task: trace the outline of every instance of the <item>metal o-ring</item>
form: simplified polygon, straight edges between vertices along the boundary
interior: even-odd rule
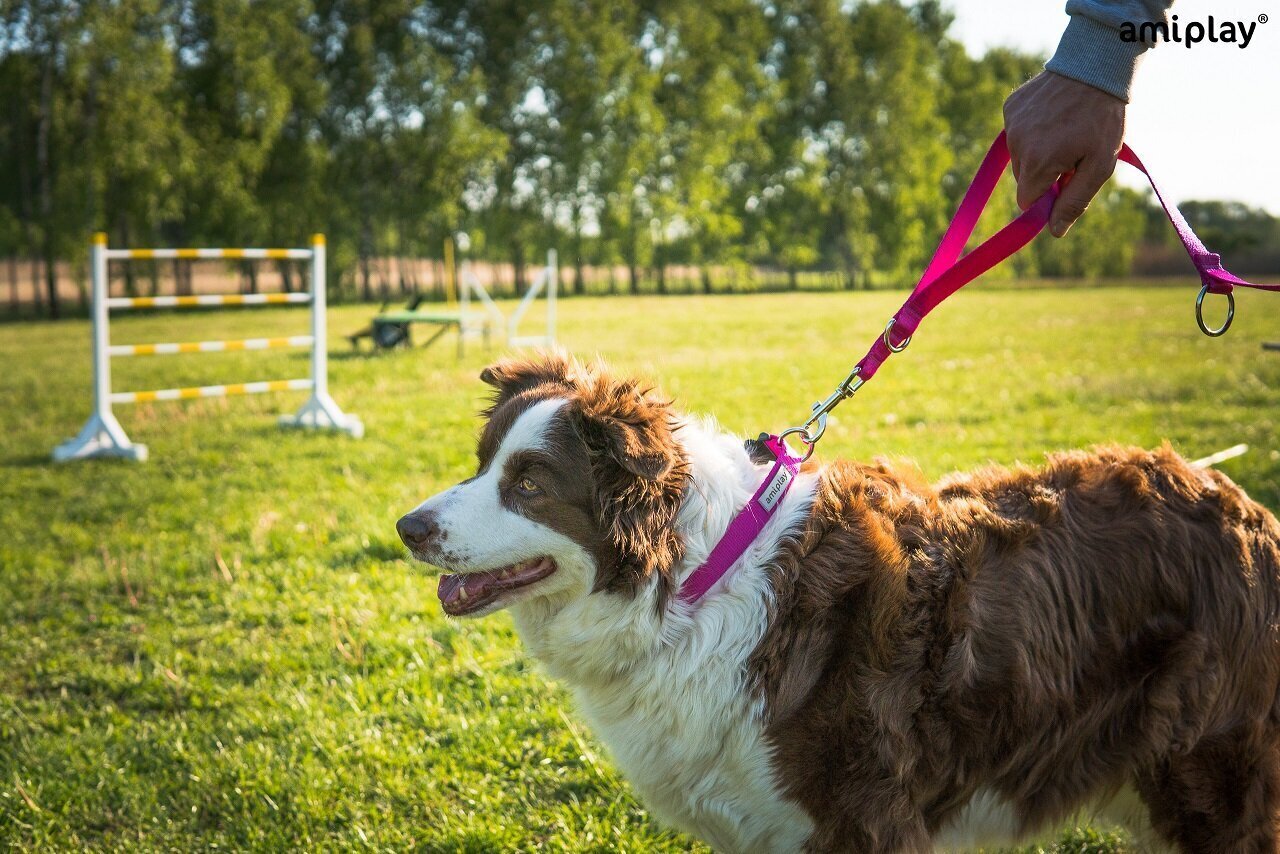
[[[786,439],[789,435],[796,434],[800,434],[800,441],[805,445],[806,449],[804,454],[801,458],[802,462],[807,461],[812,455],[816,447],[817,437],[811,437],[806,428],[802,427],[793,427],[785,430],[779,435],[779,440],[785,448]]]
[[[896,347],[892,342],[891,337],[891,333],[896,322],[896,316],[890,318],[886,326],[882,335],[882,339],[887,348],[893,353],[899,353],[906,349],[911,342],[911,336],[909,335]]]
[[[1230,327],[1234,319],[1235,307],[1234,293],[1228,292],[1224,295],[1228,298],[1228,309],[1225,321],[1218,329],[1212,329],[1207,326],[1203,317],[1203,302],[1206,295],[1209,291],[1209,285],[1204,283],[1196,300],[1196,321],[1201,331],[1209,337],[1218,337],[1224,334]]]

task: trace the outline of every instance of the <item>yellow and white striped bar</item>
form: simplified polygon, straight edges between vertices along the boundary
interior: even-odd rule
[[[300,336],[217,341],[182,342],[129,345],[111,345],[108,350],[110,356],[117,357],[222,352],[299,347],[310,347],[314,341],[311,335]]]
[[[313,296],[309,293],[299,292],[297,293],[282,293],[227,295],[166,296],[152,297],[113,297],[106,300],[107,307],[113,309],[146,308],[161,308],[207,306],[286,304],[298,304],[311,302]]]
[[[107,248],[105,254],[107,259],[176,259],[199,260],[226,259],[310,259],[314,252],[310,249],[280,248],[178,248],[156,249],[115,249]]]
[[[310,390],[315,385],[311,379],[293,379],[207,386],[165,389],[149,391],[127,392],[115,392],[110,395],[111,403],[130,403],[219,397],[290,390]]]

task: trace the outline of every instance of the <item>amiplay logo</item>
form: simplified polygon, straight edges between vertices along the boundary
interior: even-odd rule
[[[772,482],[757,501],[765,511],[770,511],[782,496],[785,488],[792,478],[792,472],[784,466],[779,469]]]
[[[1241,49],[1248,47],[1253,38],[1257,25],[1268,23],[1269,17],[1266,13],[1258,14],[1256,21],[1239,21],[1227,20],[1219,22],[1211,14],[1205,22],[1193,21],[1180,26],[1178,14],[1172,15],[1169,23],[1144,22],[1139,24],[1124,21],[1121,28],[1121,40],[1129,43],[1140,42],[1154,43],[1158,41],[1181,43],[1188,48],[1205,41],[1213,43],[1234,43]]]

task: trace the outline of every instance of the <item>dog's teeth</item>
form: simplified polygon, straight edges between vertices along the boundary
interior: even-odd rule
[[[464,584],[459,588],[458,595],[459,600],[463,601],[467,600],[468,596],[468,592]]]

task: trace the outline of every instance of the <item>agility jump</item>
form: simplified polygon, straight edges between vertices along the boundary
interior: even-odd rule
[[[339,430],[360,438],[364,426],[358,417],[344,413],[329,394],[327,379],[325,263],[325,236],[313,235],[310,249],[109,249],[105,233],[96,233],[91,248],[93,393],[93,412],[77,437],[54,448],[53,459],[58,462],[101,456],[122,457],[140,461],[147,459],[147,446],[131,442],[114,415],[112,404],[218,397],[289,390],[311,390],[311,395],[296,415],[280,417],[280,426]],[[141,297],[109,297],[108,263],[111,259],[293,259],[310,261],[309,293]],[[248,306],[309,303],[311,307],[311,335],[217,341],[174,342],[112,346],[109,342],[110,311],[149,308],[180,308],[229,305]],[[232,384],[118,392],[111,390],[110,358],[121,357],[277,349],[293,347],[311,347],[311,377]]]
[[[488,348],[495,330],[505,337],[507,345],[513,347],[552,347],[556,341],[556,302],[558,287],[558,263],[556,250],[548,250],[545,266],[541,267],[511,317],[507,318],[475,273],[470,260],[464,260],[459,267],[456,288],[453,273],[453,244],[449,239],[445,244],[445,290],[447,310],[419,310],[422,297],[417,297],[403,310],[384,311],[373,317],[369,325],[348,337],[354,348],[362,338],[370,338],[375,348],[381,349],[407,345],[410,341],[409,328],[416,323],[438,327],[422,346],[428,347],[452,328],[458,332],[457,351],[459,359],[464,355],[466,341],[480,338]],[[518,335],[519,325],[535,300],[544,292],[546,297],[545,331],[540,335]],[[478,302],[480,310],[473,308]]]
[[[549,347],[554,345],[556,340],[556,303],[558,287],[558,257],[555,249],[548,251],[546,264],[535,278],[508,321],[508,347]],[[535,299],[544,289],[546,293],[546,323],[544,335],[520,336],[518,332],[519,324]]]
[[[487,344],[490,324],[505,325],[507,344],[512,347],[551,347],[556,342],[556,303],[558,288],[558,259],[556,250],[552,249],[547,251],[546,264],[540,269],[510,318],[506,318],[476,276],[469,261],[464,262],[460,271],[464,338],[483,335]],[[545,329],[542,335],[518,335],[519,324],[533,303],[544,291],[546,303]],[[474,294],[481,302],[485,314],[477,314],[471,310],[471,299]]]

